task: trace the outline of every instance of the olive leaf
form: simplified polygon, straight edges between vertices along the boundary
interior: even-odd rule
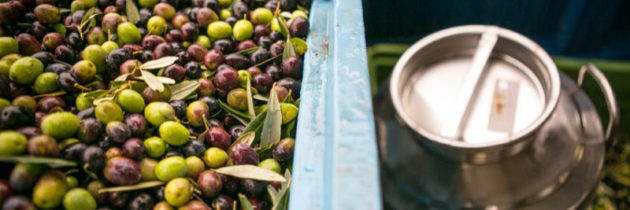
[[[263,47],[259,46],[256,46],[254,47],[253,47],[241,50],[237,52],[237,53],[245,55],[247,55],[251,54],[257,50]]]
[[[174,84],[177,82],[173,79],[168,77],[157,76],[157,78],[161,83],[166,84]]]
[[[249,119],[252,120],[256,117],[256,115],[254,109],[254,104],[252,96],[251,83],[251,81],[249,77],[247,77],[246,86],[247,100]]]
[[[52,168],[71,167],[75,167],[77,166],[76,162],[66,160],[57,158],[38,157],[30,156],[0,156],[0,162],[24,163],[36,164],[47,165]]]
[[[256,118],[255,118],[249,123],[247,125],[243,131],[243,133],[254,131],[258,130],[258,128],[262,127],[262,126],[267,114],[267,111],[265,110],[257,115]]]
[[[172,95],[170,100],[183,100],[188,96],[195,92],[199,86],[200,85],[198,81],[196,80],[189,80],[173,85],[171,88]]]
[[[97,90],[89,92],[88,92],[83,96],[86,98],[91,99],[89,98],[94,99],[101,95],[106,93],[110,91],[107,90]]]
[[[147,70],[160,69],[168,66],[174,63],[178,60],[178,57],[174,56],[167,56],[156,60],[152,60],[145,63],[140,66],[140,69],[143,70]]]
[[[273,145],[279,141],[281,136],[282,115],[279,102],[277,96],[275,89],[275,84],[270,92],[269,100],[267,106],[267,113],[262,130],[260,146],[263,147],[269,145]]]
[[[273,205],[272,210],[284,210],[288,209],[288,204],[289,192],[292,181],[291,172],[287,169],[285,172],[285,177],[287,181],[282,183],[282,185],[279,191],[274,188],[273,186],[269,185],[268,184],[267,190],[270,196]]]
[[[260,160],[264,160],[269,158],[273,158],[273,154],[272,154],[274,146],[275,145],[267,145],[267,146],[255,148],[255,150],[258,155]]]
[[[132,191],[144,189],[151,188],[159,186],[166,184],[165,183],[161,181],[145,181],[147,182],[142,182],[137,184],[124,186],[121,186],[106,188],[99,189],[98,192],[99,194],[104,193],[111,192],[115,192]]]
[[[131,0],[127,0],[126,3],[126,14],[129,21],[135,24],[140,20],[140,17],[138,9],[134,2]]]
[[[115,78],[114,81],[126,81],[130,74],[131,73],[124,73],[126,74],[122,74]]]
[[[154,75],[152,73],[145,70],[142,70],[141,72],[142,78],[152,90],[156,91],[161,92],[164,90],[164,86],[160,80]]]
[[[90,17],[96,12],[96,8],[98,7],[92,7],[92,8],[87,11],[86,11],[81,20],[79,25],[83,25],[89,18]]]
[[[295,126],[297,120],[295,119],[292,120],[292,121],[285,125],[283,129],[282,130],[282,138],[291,137],[292,132]]]
[[[216,169],[216,172],[222,174],[239,178],[244,179],[251,179],[261,181],[275,182],[274,181],[280,182],[284,182],[287,180],[283,176],[271,170],[252,165],[235,165],[231,166],[227,166]]]
[[[291,40],[292,39],[288,39],[285,44],[285,48],[284,48],[282,56],[283,56],[283,60],[285,60],[290,57],[295,56],[297,56],[296,50],[294,45]]]
[[[232,147],[236,144],[245,144],[249,146],[254,142],[255,136],[256,136],[254,131],[250,131],[240,135],[229,147],[226,151],[230,151]]]
[[[290,35],[287,23],[285,19],[280,15],[278,15],[274,18],[276,18],[278,23],[279,23],[280,27],[280,32],[285,36],[283,37],[289,38],[290,36]]]
[[[247,120],[246,120],[243,118],[233,114],[229,113],[228,114],[228,115],[233,117],[243,125],[247,124],[248,123]]]
[[[269,100],[266,96],[259,94],[255,94],[257,95],[253,95],[253,99],[260,100],[258,101],[263,101],[267,102]]]
[[[95,106],[104,101],[113,100],[114,98],[114,96],[110,96],[108,97],[104,97],[96,99],[93,101],[93,105],[95,105]]]
[[[253,210],[252,204],[251,204],[246,196],[240,193],[238,195],[242,210]]]
[[[248,115],[244,113],[234,109],[228,105],[224,102],[220,100],[218,100],[220,107],[227,111],[229,113],[238,117],[243,118],[249,119],[249,117]],[[243,123],[246,124],[248,123]]]

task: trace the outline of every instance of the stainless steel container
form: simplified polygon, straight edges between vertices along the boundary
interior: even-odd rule
[[[413,45],[399,60],[392,75],[388,89],[382,90],[375,100],[375,112],[384,173],[383,188],[387,204],[388,193],[398,194],[395,208],[420,207],[439,209],[564,209],[577,208],[586,199],[599,178],[605,151],[605,141],[611,137],[619,119],[618,110],[613,92],[605,77],[594,65],[586,64],[581,71],[578,84],[573,83],[567,76],[559,73],[549,55],[538,45],[520,34],[494,26],[473,25],[450,28],[430,35]],[[579,89],[586,73],[590,73],[601,87],[607,100],[610,121],[604,132],[598,115],[589,98]]]

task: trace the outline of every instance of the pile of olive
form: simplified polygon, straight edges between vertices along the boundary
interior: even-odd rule
[[[278,190],[287,184],[250,179],[243,179],[216,172],[218,168],[236,165],[254,165],[282,175],[290,169],[293,156],[295,123],[299,101],[305,38],[309,31],[308,10],[312,0],[133,0],[4,0],[0,1],[0,166],[7,169],[0,173],[0,206],[4,209],[159,209],[270,209],[274,204],[267,192],[269,185]],[[266,111],[270,95],[277,96],[282,114],[282,138],[267,150],[258,147],[260,129],[255,130],[256,142],[235,143],[254,117]],[[177,60],[157,69],[143,69],[148,62],[176,56]],[[110,190],[118,186],[136,186],[151,181],[164,184],[133,190]],[[181,97],[183,90],[174,87],[192,82],[196,84],[188,96]],[[56,160],[74,163],[74,167],[54,165]],[[250,208],[239,200],[239,195],[246,195]],[[250,113],[251,119],[244,119],[236,113]],[[159,80],[157,89],[151,78]],[[251,101],[251,92],[258,97]]]

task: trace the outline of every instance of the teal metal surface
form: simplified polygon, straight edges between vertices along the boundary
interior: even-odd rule
[[[309,49],[305,57],[305,64],[302,82],[300,109],[297,127],[297,142],[293,166],[293,181],[291,189],[289,208],[295,210],[320,209],[356,209],[369,210],[382,208],[377,149],[375,135],[367,61],[361,0],[316,0],[311,7],[310,20],[310,33],[307,40]]]

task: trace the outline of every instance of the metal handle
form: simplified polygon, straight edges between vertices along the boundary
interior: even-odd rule
[[[596,66],[591,63],[587,63],[580,68],[577,84],[578,88],[581,88],[584,80],[585,74],[588,73],[592,76],[599,86],[603,93],[606,100],[609,116],[609,121],[605,135],[606,141],[610,141],[615,130],[619,123],[620,118],[618,105],[616,100],[615,95],[609,82],[604,75]]]

